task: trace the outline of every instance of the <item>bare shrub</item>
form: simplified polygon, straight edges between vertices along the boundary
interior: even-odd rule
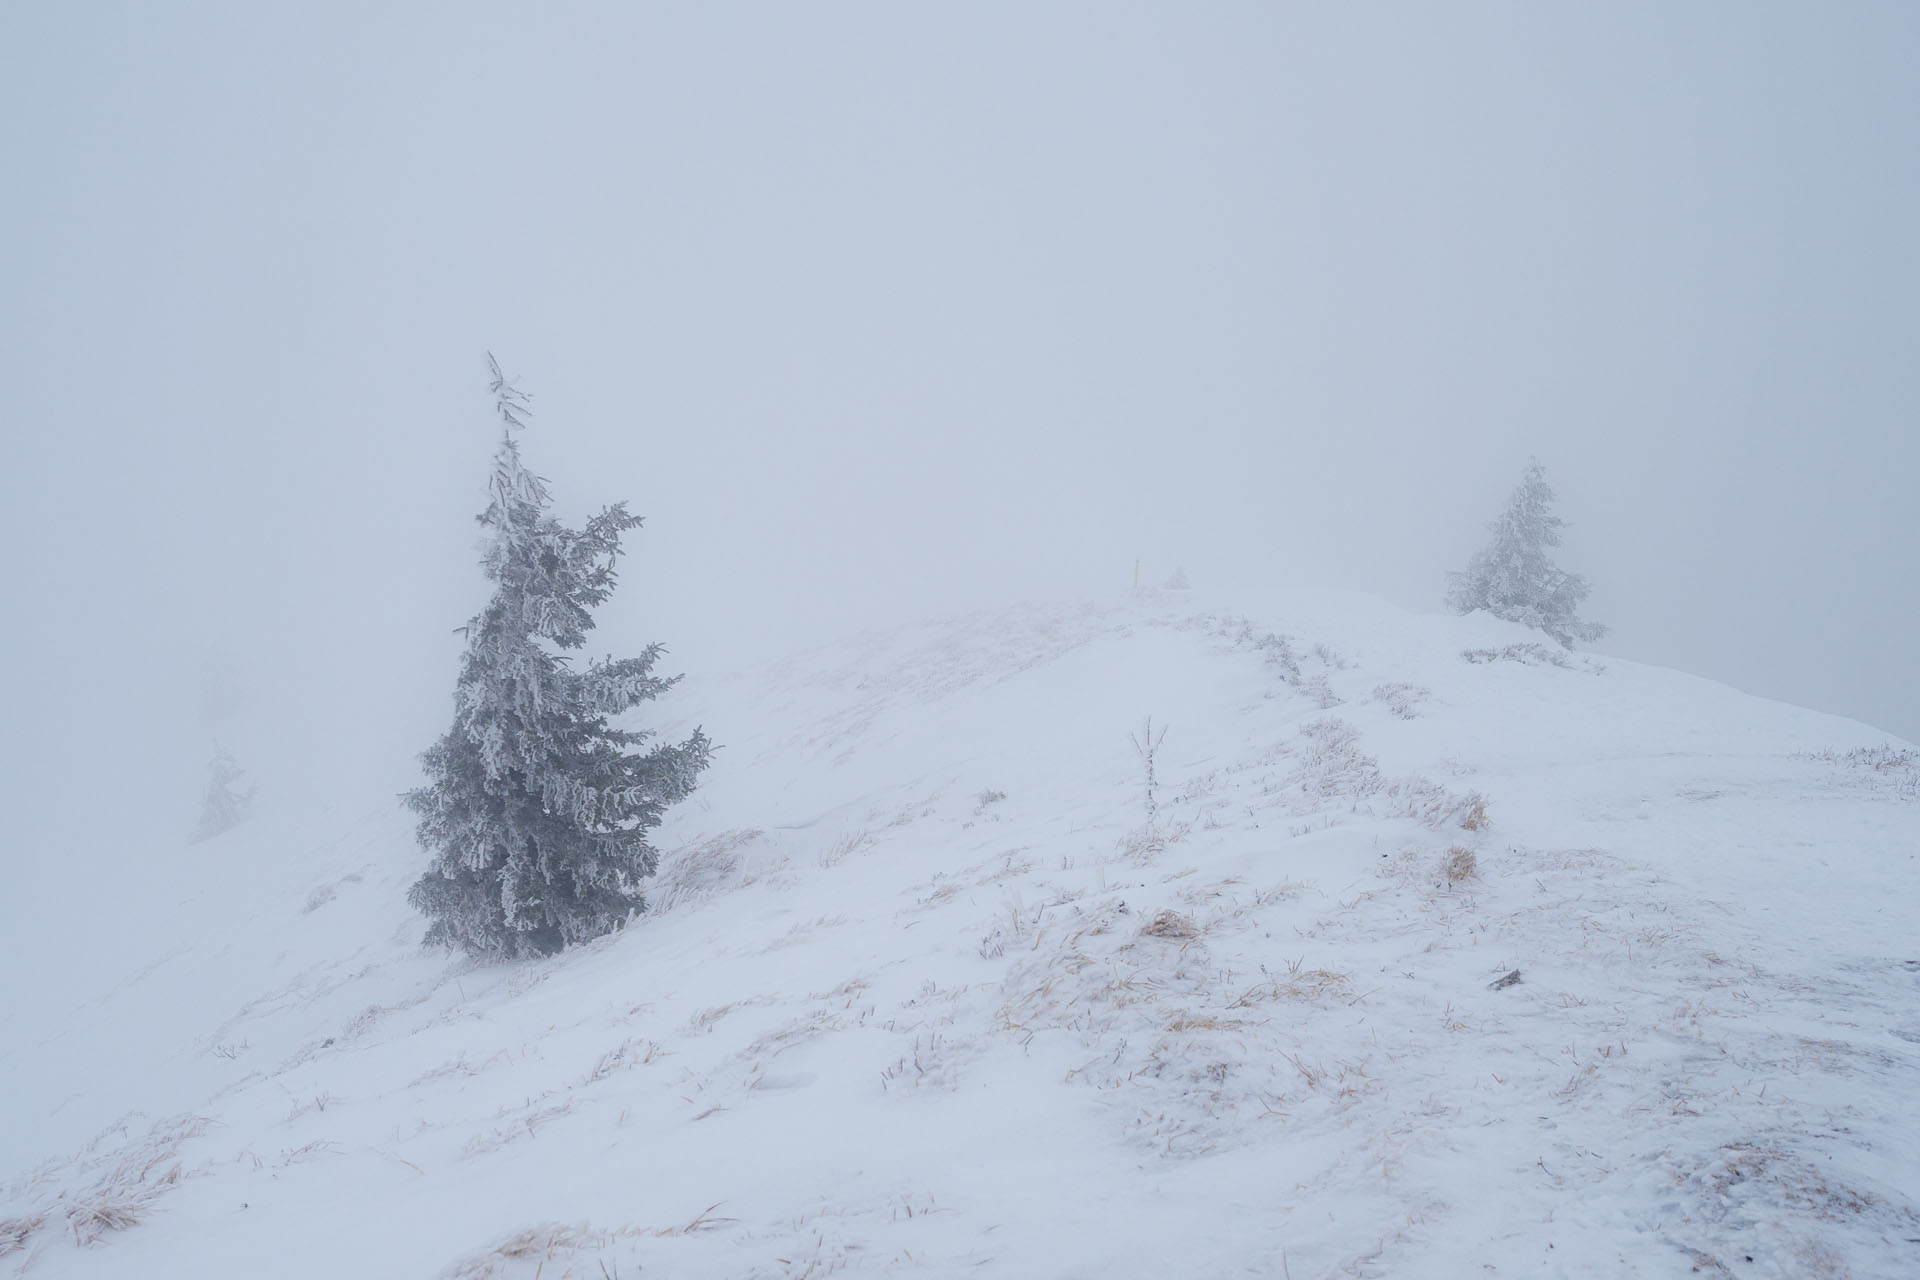
[[[1158,750],[1168,729],[1164,725],[1157,738],[1154,734],[1150,715],[1145,720],[1142,735],[1129,736],[1143,765],[1145,809],[1147,818],[1150,824],[1157,811],[1156,786],[1156,761]]]
[[[923,1035],[915,1034],[910,1050],[879,1072],[883,1091],[894,1092],[896,1084],[904,1090],[956,1088],[963,1062],[953,1056],[951,1043],[936,1030]]]
[[[1284,682],[1297,687],[1303,679],[1298,659],[1288,638],[1278,634],[1270,633],[1253,640],[1254,646],[1262,652],[1268,664],[1278,669]]]
[[[1373,691],[1374,698],[1386,704],[1391,713],[1400,719],[1409,720],[1417,718],[1416,706],[1431,696],[1429,690],[1424,687],[1405,682],[1379,684]]]
[[[303,1102],[296,1098],[292,1107],[284,1118],[283,1123],[289,1123],[310,1112],[324,1112],[334,1099],[330,1091],[322,1090],[313,1096],[310,1100]]]
[[[1509,661],[1527,665],[1549,665],[1565,669],[1571,667],[1571,662],[1564,651],[1534,642],[1527,642],[1501,647],[1463,650],[1461,656],[1467,663],[1484,664],[1502,661]]]
[[[1334,691],[1328,679],[1323,675],[1316,675],[1307,680],[1299,686],[1301,692],[1313,700],[1320,709],[1329,710],[1342,704],[1343,700]]]
[[[1803,758],[1846,768],[1859,776],[1874,790],[1883,790],[1900,799],[1920,799],[1920,752],[1889,745],[1863,747],[1841,752],[1831,749],[1801,754]]]
[[[1211,796],[1218,787],[1220,772],[1216,771],[1193,777],[1181,788],[1176,798],[1179,803],[1191,804]]]

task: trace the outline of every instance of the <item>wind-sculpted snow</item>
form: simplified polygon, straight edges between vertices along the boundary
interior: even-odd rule
[[[621,933],[543,961],[481,967],[425,952],[401,897],[418,864],[399,814],[252,821],[216,842],[166,851],[169,893],[126,915],[120,975],[28,1012],[1,1079],[22,1118],[19,1167],[0,1204],[0,1274],[541,1277],[920,1275],[1087,1276],[1907,1276],[1919,1269],[1920,956],[1913,949],[1920,819],[1912,749],[1858,726],[1629,663],[1530,662],[1518,627],[1311,601],[1252,619],[1188,608],[1184,593],[1111,607],[1027,608],[911,628],[667,695],[653,718],[705,723],[723,745],[706,783],[663,826],[649,912]],[[1165,726],[1150,818],[1130,731]],[[90,1143],[66,1136],[132,1112]]]

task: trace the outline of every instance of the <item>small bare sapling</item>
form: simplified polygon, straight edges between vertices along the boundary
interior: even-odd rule
[[[1156,755],[1167,730],[1165,726],[1155,736],[1149,714],[1144,723],[1142,735],[1129,735],[1142,762],[1144,772],[1145,804],[1147,818],[1150,824],[1157,813]]]

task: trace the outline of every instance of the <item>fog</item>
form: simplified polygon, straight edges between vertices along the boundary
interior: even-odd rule
[[[1431,612],[1532,454],[1546,463],[1570,525],[1560,563],[1590,576],[1603,653],[1669,665],[1920,739],[1916,645],[1920,368],[1920,10],[1904,5],[1083,5],[121,6],[11,5],[0,50],[0,367],[6,393],[6,776],[17,863],[31,841],[183,834],[216,735],[273,790],[322,777],[377,797],[412,784],[411,757],[445,726],[462,622],[484,599],[473,526],[495,437],[482,353],[493,350],[535,400],[524,452],[570,518],[622,498],[645,517],[593,651],[667,643],[672,668],[698,674],[892,621],[1037,597],[1110,596],[1181,565],[1203,587],[1342,586]]]

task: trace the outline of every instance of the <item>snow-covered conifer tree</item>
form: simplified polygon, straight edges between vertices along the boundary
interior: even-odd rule
[[[454,726],[422,756],[429,782],[406,796],[433,862],[409,892],[409,901],[430,919],[426,943],[460,947],[480,958],[544,955],[617,929],[645,905],[639,882],[658,865],[648,837],[668,806],[691,792],[712,751],[704,734],[638,751],[652,733],[614,727],[610,719],[667,690],[679,679],[651,674],[662,648],[651,644],[636,657],[595,661],[580,670],[560,651],[581,649],[594,623],[590,610],[610,597],[622,533],[642,523],[617,503],[572,530],[546,514],[551,501],[545,482],[522,464],[516,438],[529,416],[528,401],[487,357],[503,433],[490,480],[490,502],[479,518],[488,535],[482,565],[495,587],[492,600],[465,628],[466,647],[456,688]]]
[[[1472,557],[1465,571],[1448,574],[1447,605],[1462,614],[1481,608],[1499,617],[1540,629],[1570,649],[1575,640],[1595,641],[1607,633],[1606,625],[1578,620],[1575,612],[1591,591],[1584,577],[1558,569],[1546,552],[1561,545],[1560,530],[1564,522],[1550,511],[1554,495],[1546,480],[1545,468],[1533,459],[1500,517],[1490,524],[1493,540]]]
[[[216,743],[214,755],[208,765],[209,775],[200,818],[191,835],[193,841],[205,840],[229,830],[244,818],[254,794],[252,786],[243,791],[238,788],[245,775],[229,752]]]

